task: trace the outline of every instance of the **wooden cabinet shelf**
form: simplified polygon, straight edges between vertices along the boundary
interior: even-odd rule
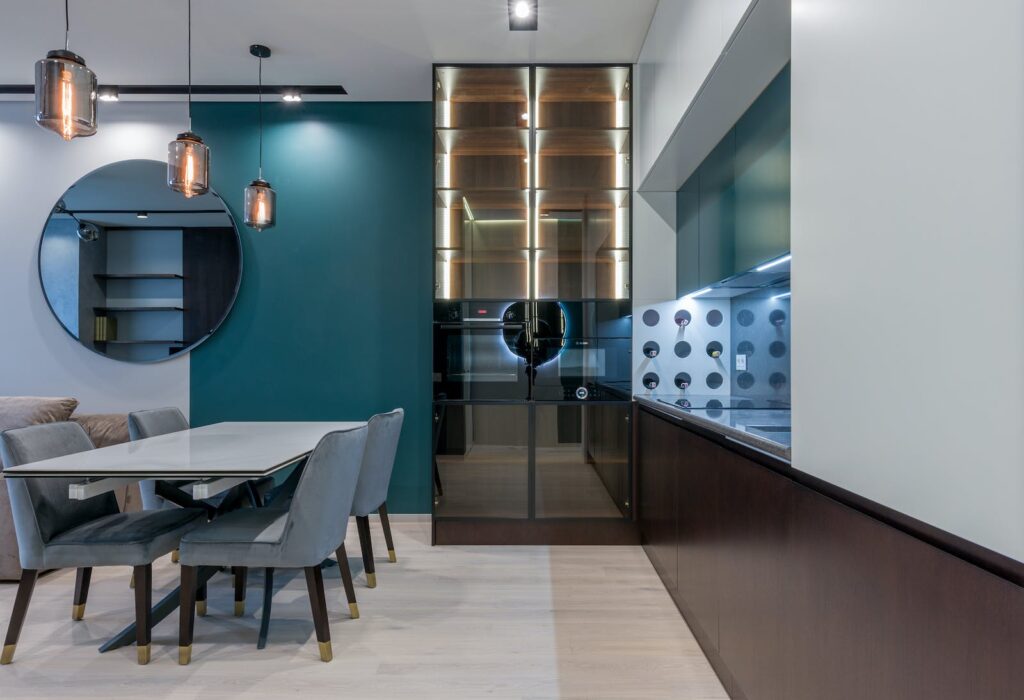
[[[94,311],[98,314],[110,312],[182,312],[186,309],[181,306],[108,306],[104,307],[94,307]]]
[[[105,280],[184,280],[184,275],[173,273],[98,273],[94,275],[96,279]]]

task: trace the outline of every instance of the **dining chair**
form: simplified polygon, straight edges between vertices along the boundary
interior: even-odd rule
[[[6,478],[23,573],[18,588],[0,663],[11,664],[39,572],[51,569],[76,568],[77,572],[71,619],[83,620],[93,566],[132,566],[136,583],[135,596],[137,657],[139,665],[148,663],[150,655],[152,592],[152,562],[177,547],[182,535],[205,521],[205,512],[196,508],[120,513],[114,493],[109,492],[81,501],[69,499],[69,485],[79,478]],[[0,432],[0,457],[5,468],[94,449],[91,440],[79,423],[63,422],[37,425]]]
[[[367,427],[361,427],[333,432],[324,436],[308,457],[292,497],[286,506],[236,510],[186,534],[181,541],[181,594],[179,644],[179,664],[190,663],[195,623],[194,604],[200,567],[228,566],[266,569],[270,582],[274,570],[280,568],[304,568],[321,661],[330,661],[333,657],[321,568],[323,560],[335,552],[342,567],[348,566],[344,544],[348,518],[337,518],[337,512],[350,513],[367,442]]]
[[[370,531],[369,515],[376,510],[380,517],[390,562],[396,562],[397,558],[387,511],[386,500],[404,417],[404,409],[398,408],[388,413],[378,414],[369,419],[366,449],[351,512],[356,519],[367,586],[373,588],[377,586]]]

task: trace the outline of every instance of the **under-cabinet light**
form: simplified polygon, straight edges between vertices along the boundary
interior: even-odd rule
[[[755,272],[762,272],[774,267],[790,261],[792,257],[791,253],[787,255],[759,266],[755,268]]]

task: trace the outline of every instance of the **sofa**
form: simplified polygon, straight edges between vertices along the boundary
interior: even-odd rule
[[[128,441],[127,414],[77,414],[78,400],[67,397],[28,397],[0,396],[0,432],[11,429],[52,422],[74,421],[82,425],[96,447],[103,447]],[[21,574],[16,537],[6,487],[0,485],[0,581],[18,580]],[[118,500],[124,512],[134,511],[142,508],[137,485],[119,489]]]

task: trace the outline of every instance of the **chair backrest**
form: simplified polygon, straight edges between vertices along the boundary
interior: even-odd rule
[[[332,553],[344,540],[351,507],[365,451],[368,432],[366,426],[353,429],[333,432],[323,437],[308,458],[288,510],[288,520],[281,543],[282,552],[286,552],[289,563],[294,566],[311,566],[317,564]]]
[[[134,441],[170,433],[184,431],[190,428],[189,422],[177,407],[168,407],[134,412],[128,414],[128,424],[130,440]],[[140,494],[144,510],[156,510],[169,506],[166,500],[156,494],[156,480],[144,480],[139,483]]]
[[[43,547],[53,537],[93,519],[120,512],[113,492],[80,501],[69,499],[69,484],[82,479],[62,478],[10,478],[6,480],[19,548],[19,555],[22,568],[33,569],[41,568],[43,560]],[[94,449],[93,444],[83,428],[75,422],[62,422],[36,425],[0,433],[0,455],[6,468]]]
[[[404,417],[404,410],[399,408],[387,413],[377,414],[368,421],[368,433],[366,449],[353,504],[352,515],[364,516],[375,511],[386,501],[389,485]]]
[[[133,412],[128,415],[129,438],[133,441],[170,433],[184,431],[190,428],[189,422],[178,408],[170,407]]]

